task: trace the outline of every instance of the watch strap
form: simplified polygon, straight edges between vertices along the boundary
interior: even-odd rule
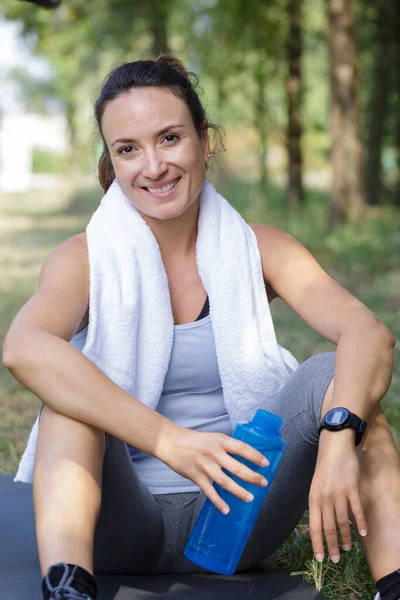
[[[362,439],[364,433],[367,426],[367,422],[356,415],[350,411],[348,411],[350,414],[350,418],[348,422],[343,425],[341,429],[336,429],[328,427],[330,426],[325,421],[325,416],[322,420],[319,427],[319,434],[322,429],[327,429],[331,431],[340,430],[350,428],[354,430],[356,434],[355,442],[355,446],[358,446]]]
[[[345,427],[350,427],[354,429],[356,433],[356,438],[355,443],[356,447],[360,443],[366,428],[367,424],[367,422],[359,417],[353,413],[351,413],[351,415],[350,419],[348,423]]]

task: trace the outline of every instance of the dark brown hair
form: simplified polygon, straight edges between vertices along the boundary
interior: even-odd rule
[[[162,53],[158,57],[148,60],[141,60],[123,64],[115,69],[107,76],[95,105],[95,116],[103,143],[103,150],[98,165],[99,182],[106,193],[115,178],[114,171],[106,143],[102,132],[101,121],[106,105],[110,102],[133,88],[150,87],[166,87],[185,102],[192,117],[195,129],[200,137],[204,131],[204,120],[206,116],[204,108],[195,90],[198,84],[198,78],[193,72],[187,72],[184,66],[180,60],[166,53]],[[207,128],[212,128],[216,133],[220,144],[224,150],[223,133],[218,126],[208,122]]]

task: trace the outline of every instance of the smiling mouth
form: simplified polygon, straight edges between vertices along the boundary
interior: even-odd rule
[[[147,187],[143,188],[145,189],[151,193],[155,193],[156,194],[169,192],[171,190],[176,186],[180,179],[180,177],[177,178],[171,182],[162,186],[156,187]]]

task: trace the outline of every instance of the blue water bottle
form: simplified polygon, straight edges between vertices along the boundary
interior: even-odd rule
[[[184,555],[191,561],[208,570],[225,575],[230,575],[234,573],[272,481],[285,451],[287,444],[280,435],[280,431],[283,421],[279,416],[259,408],[250,422],[237,424],[231,436],[252,446],[268,459],[269,465],[265,467],[261,467],[239,455],[232,456],[254,471],[263,475],[269,483],[266,487],[260,487],[243,480],[224,469],[224,473],[255,496],[252,502],[243,501],[214,482],[213,486],[230,508],[230,512],[225,516],[207,497],[184,549]]]

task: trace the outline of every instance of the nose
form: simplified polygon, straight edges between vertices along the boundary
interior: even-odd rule
[[[158,153],[156,149],[152,149],[147,151],[144,155],[144,162],[142,172],[144,176],[153,179],[157,179],[165,173],[168,167],[162,155]]]

